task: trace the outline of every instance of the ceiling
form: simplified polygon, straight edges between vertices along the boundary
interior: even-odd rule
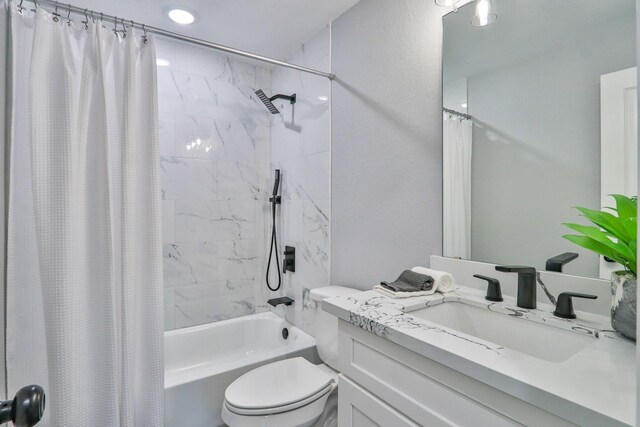
[[[473,27],[469,21],[473,5],[467,5],[445,16],[444,21],[444,39],[443,74],[445,83],[503,66],[507,63],[538,55],[576,42],[583,39],[591,39],[622,25],[635,25],[635,0],[496,0],[498,19],[491,25],[484,27]],[[636,43],[632,38],[628,43]]]
[[[69,0],[73,5],[143,23],[247,51],[279,59],[284,59],[331,21],[356,4],[358,0],[108,0]],[[171,7],[182,7],[197,13],[197,21],[193,24],[185,26],[174,23],[164,14]]]

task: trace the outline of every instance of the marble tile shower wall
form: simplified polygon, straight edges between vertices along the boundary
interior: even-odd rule
[[[158,66],[158,101],[160,125],[163,219],[165,329],[169,330],[241,316],[266,310],[262,283],[265,270],[266,231],[268,216],[268,189],[270,178],[270,115],[254,94],[254,88],[269,89],[270,70],[201,48],[159,40],[158,57],[169,61],[170,66]]]
[[[331,112],[331,82],[325,78],[288,69],[279,68],[271,71],[271,88],[274,93],[297,94],[297,102],[294,107],[285,102],[277,101],[276,105],[282,113],[273,117],[271,125],[271,149],[272,169],[282,168],[283,178],[281,214],[279,223],[282,245],[296,246],[296,273],[283,275],[283,293],[297,301],[293,310],[287,309],[286,318],[308,332],[312,332],[313,312],[305,309],[309,289],[329,285],[330,253],[331,171],[331,141],[330,134]],[[330,28],[326,27],[302,46],[287,61],[295,64],[326,71],[330,70]]]

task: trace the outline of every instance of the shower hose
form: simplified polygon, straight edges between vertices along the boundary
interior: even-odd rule
[[[266,284],[270,291],[276,291],[280,289],[282,280],[281,275],[280,265],[278,255],[277,243],[276,224],[276,209],[277,203],[274,195],[274,199],[272,203],[272,225],[271,242],[268,261],[266,273]],[[270,281],[270,270],[272,257],[274,253],[275,248],[275,258],[276,266],[278,274],[278,283],[276,287],[272,288]]]

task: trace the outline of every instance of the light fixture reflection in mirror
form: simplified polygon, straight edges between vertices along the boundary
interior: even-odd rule
[[[494,22],[497,18],[496,8],[495,4],[495,0],[476,0],[472,16],[470,21],[473,26],[483,27],[488,25]]]

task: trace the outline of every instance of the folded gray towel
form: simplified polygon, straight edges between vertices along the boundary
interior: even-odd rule
[[[381,282],[382,286],[394,292],[414,292],[431,290],[435,280],[430,276],[422,274],[409,270],[404,270],[396,281],[390,283],[385,281]]]

